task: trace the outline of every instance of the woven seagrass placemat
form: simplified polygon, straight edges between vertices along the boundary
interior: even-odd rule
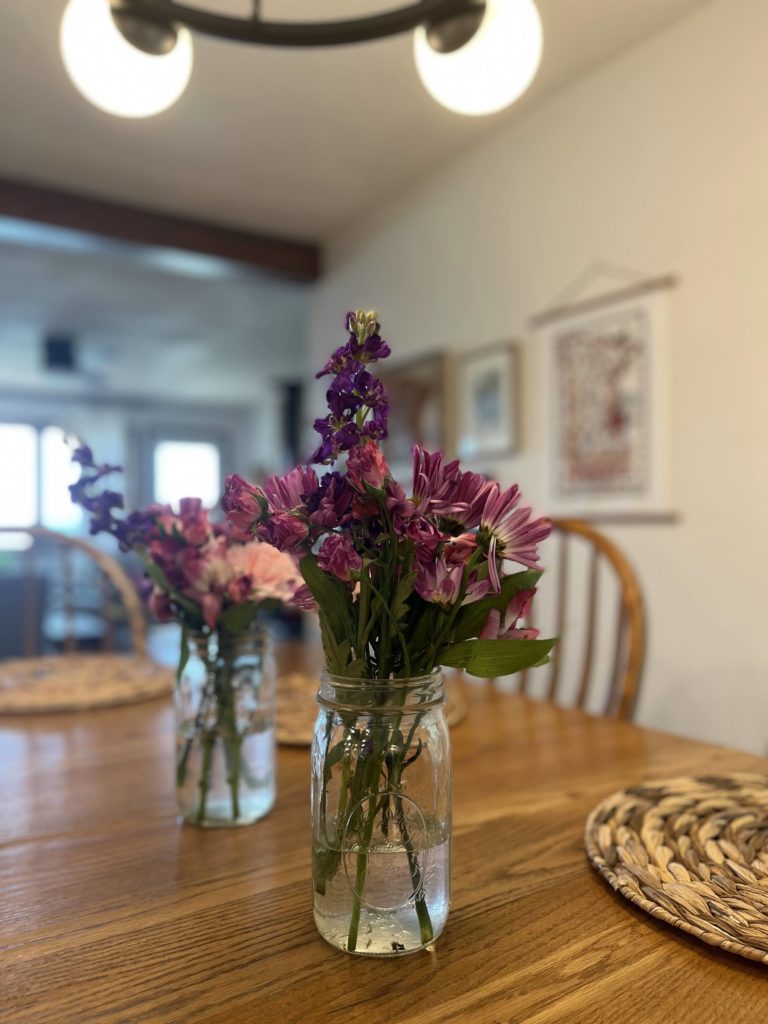
[[[58,712],[113,706],[146,700],[172,693],[175,673],[146,657],[130,654],[107,653],[73,654],[16,659],[0,662],[0,713],[15,714]]]
[[[711,945],[768,964],[768,778],[761,775],[733,774],[693,778],[685,777],[625,789],[605,799],[588,816],[584,839],[591,863],[616,891],[655,917],[689,933]]]

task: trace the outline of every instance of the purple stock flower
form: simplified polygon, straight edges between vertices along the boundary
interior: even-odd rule
[[[362,558],[356,550],[348,537],[337,533],[333,533],[325,538],[318,553],[318,565],[322,570],[335,576],[344,582],[350,582],[362,570]]]
[[[81,445],[72,453],[71,460],[80,466],[80,478],[69,487],[70,499],[90,514],[89,529],[92,535],[103,532],[114,533],[122,521],[113,515],[113,511],[124,507],[123,494],[107,489],[99,493],[93,493],[91,488],[105,476],[115,472],[123,472],[122,467],[105,463],[100,465],[95,464],[92,450],[86,445]]]
[[[389,406],[386,403],[374,409],[371,417],[366,423],[363,429],[363,433],[368,439],[379,440],[386,438],[387,434],[387,426]]]
[[[96,469],[92,449],[88,446],[84,444],[74,450],[71,457],[72,461],[84,467]]]
[[[326,393],[330,415],[315,421],[314,427],[321,437],[321,442],[311,457],[312,463],[329,463],[334,461],[342,451],[350,451],[363,441],[385,438],[387,433],[388,397],[384,385],[366,369],[367,365],[389,356],[391,350],[379,333],[380,326],[373,313],[355,312],[346,313],[345,327],[350,333],[349,342],[334,352],[317,377],[333,375],[334,379]]]
[[[91,512],[91,517],[89,525],[89,532],[93,535],[103,532],[112,532],[113,523],[118,522],[112,514],[114,509],[122,509],[124,505],[123,496],[117,492],[106,490],[93,497],[84,496],[80,503],[85,510]]]

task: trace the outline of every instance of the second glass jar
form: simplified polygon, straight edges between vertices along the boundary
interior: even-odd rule
[[[245,632],[234,634],[221,631],[188,634],[188,656],[175,691],[177,748],[176,767],[177,800],[180,813],[185,822],[204,827],[225,827],[251,824],[268,813],[275,801],[275,674],[266,633],[258,625]]]

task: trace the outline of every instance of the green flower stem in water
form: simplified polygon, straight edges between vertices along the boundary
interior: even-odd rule
[[[205,658],[208,681],[204,689],[194,723],[192,736],[186,738],[177,762],[177,785],[182,786],[186,778],[188,761],[194,741],[199,740],[202,751],[202,761],[200,777],[198,785],[200,792],[195,820],[199,825],[205,821],[207,800],[210,789],[213,755],[217,739],[222,741],[227,769],[227,780],[230,792],[232,822],[237,822],[240,816],[239,789],[242,764],[242,737],[237,728],[236,696],[232,681],[234,669],[232,654],[220,649],[216,661]],[[212,704],[216,710],[216,723],[213,730],[206,729],[204,723]]]
[[[199,784],[200,793],[197,813],[196,818],[197,823],[201,823],[205,819],[206,805],[208,793],[210,786],[210,778],[213,749],[215,742],[215,735],[209,732],[205,732],[202,737],[201,743],[203,754],[201,773]]]
[[[433,928],[423,888],[421,872],[416,853],[413,849],[411,840],[407,825],[401,796],[399,794],[395,799],[398,825],[407,855],[415,899],[415,906],[420,928],[421,940],[425,945],[433,940]]]
[[[368,816],[358,846],[353,904],[348,935],[347,948],[350,953],[356,950],[362,904],[362,894],[367,872],[369,851],[376,817],[380,806],[383,812],[383,802],[378,799],[379,778],[386,768],[386,753],[392,749],[402,716],[400,715],[395,726],[377,730],[372,739],[372,750],[361,766],[359,762],[354,774],[361,777],[361,788],[364,792],[370,788]],[[425,945],[433,939],[433,928],[426,901],[418,858],[408,829],[401,795],[395,797],[397,821],[403,846],[406,851],[415,899],[415,905],[422,941]],[[395,777],[398,791],[400,787],[400,777],[409,746],[403,746],[399,756],[399,768]],[[357,789],[354,777],[350,792]],[[411,731],[411,737],[421,716],[417,716],[417,721]],[[340,813],[339,822],[343,820]]]
[[[361,909],[361,895],[367,871],[368,856],[375,820],[378,803],[376,783],[374,779],[369,806],[369,812],[357,857],[356,876],[353,905],[348,935],[347,948],[349,952],[355,952],[357,944]]]
[[[225,740],[225,756],[227,764],[227,780],[229,785],[233,823],[240,818],[239,797],[240,761],[242,737],[235,736]]]

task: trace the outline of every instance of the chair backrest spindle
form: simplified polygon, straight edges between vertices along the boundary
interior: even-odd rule
[[[548,690],[548,699],[555,699],[562,674],[564,633],[568,624],[569,568],[567,543],[570,537],[577,537],[590,547],[586,602],[583,609],[586,625],[581,670],[574,703],[581,708],[586,708],[595,674],[596,653],[599,648],[598,634],[605,618],[600,614],[600,578],[603,565],[611,571],[618,584],[619,598],[611,665],[603,713],[629,719],[634,711],[643,669],[646,640],[645,608],[639,582],[629,562],[614,542],[590,525],[579,520],[553,519],[553,528],[559,535],[558,579],[556,613],[556,634],[559,639],[554,651]]]
[[[24,554],[23,600],[24,606],[24,629],[23,648],[27,656],[39,654],[40,623],[44,608],[39,607],[37,580],[41,560],[37,542],[41,541],[48,546],[47,557],[49,567],[51,555],[56,558],[59,566],[55,578],[60,599],[58,603],[61,619],[61,648],[66,653],[76,652],[78,645],[78,625],[79,613],[77,587],[83,583],[74,566],[74,555],[79,552],[87,557],[98,566],[100,580],[98,587],[101,598],[101,609],[90,611],[91,616],[102,614],[102,631],[98,637],[99,646],[106,650],[114,650],[116,623],[116,594],[124,610],[134,652],[140,655],[146,654],[146,625],[142,603],[135,586],[118,563],[92,544],[79,538],[57,533],[41,527],[19,529],[0,528],[0,532],[28,534],[35,541]],[[90,585],[90,593],[94,592],[94,584]]]
[[[564,636],[567,611],[569,557],[568,538],[567,533],[561,533],[559,538],[557,580],[557,597],[555,634],[559,639],[552,653],[547,696],[550,701],[556,699],[564,648],[563,634]]]

